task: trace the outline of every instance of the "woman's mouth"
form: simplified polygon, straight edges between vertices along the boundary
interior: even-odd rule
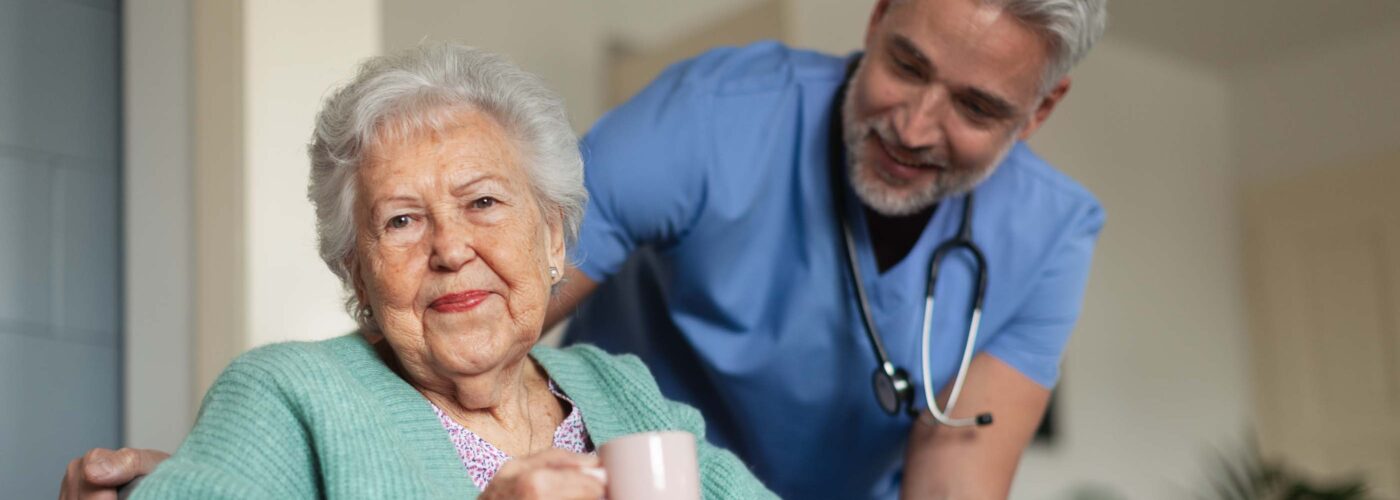
[[[490,296],[490,292],[482,290],[471,290],[469,291],[450,293],[439,297],[430,303],[428,307],[440,313],[451,313],[468,311],[481,303]]]

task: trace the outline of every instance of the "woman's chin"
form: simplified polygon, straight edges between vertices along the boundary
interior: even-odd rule
[[[522,350],[528,350],[529,342],[518,335],[507,330],[472,328],[450,329],[429,328],[425,333],[425,344],[433,361],[433,365],[440,371],[452,372],[458,376],[472,376],[484,374],[520,361]]]

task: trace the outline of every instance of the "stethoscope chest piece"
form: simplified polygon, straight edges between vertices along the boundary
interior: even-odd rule
[[[875,395],[880,406],[885,412],[891,415],[896,415],[902,407],[908,406],[912,411],[913,391],[907,372],[903,369],[890,366],[883,366],[877,368],[873,373],[872,381]]]

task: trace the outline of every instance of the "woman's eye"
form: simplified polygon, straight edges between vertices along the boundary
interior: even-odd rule
[[[489,208],[493,206],[499,202],[496,199],[488,196],[476,199],[471,203],[471,207],[475,209],[484,209]]]
[[[398,215],[389,219],[387,226],[392,229],[401,229],[408,226],[412,221],[411,217],[407,215]]]

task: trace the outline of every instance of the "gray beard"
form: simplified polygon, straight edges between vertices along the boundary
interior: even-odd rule
[[[988,177],[1009,151],[1014,141],[1009,143],[989,167],[978,169],[943,169],[932,181],[922,185],[912,185],[909,181],[891,177],[881,169],[871,164],[861,146],[871,136],[888,144],[900,144],[897,136],[885,118],[873,117],[861,123],[854,119],[855,112],[853,95],[860,72],[864,69],[862,61],[853,76],[842,104],[843,136],[846,152],[847,175],[853,190],[862,202],[877,213],[888,217],[907,216],[926,210],[946,198],[968,192]],[[913,159],[920,164],[949,165],[945,157],[930,150],[923,150]]]

